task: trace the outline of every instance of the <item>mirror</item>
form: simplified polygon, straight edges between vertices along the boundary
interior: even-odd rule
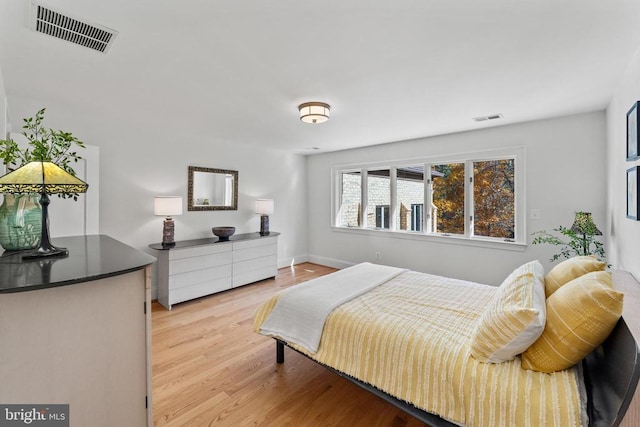
[[[238,210],[238,171],[189,166],[188,181],[188,211],[223,210]]]

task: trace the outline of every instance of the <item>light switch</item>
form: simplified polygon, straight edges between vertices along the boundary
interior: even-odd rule
[[[530,219],[535,220],[541,219],[540,218],[540,210],[538,209],[531,209],[530,214]]]

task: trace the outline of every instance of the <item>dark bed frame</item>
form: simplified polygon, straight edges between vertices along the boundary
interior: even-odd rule
[[[640,377],[639,351],[638,346],[625,321],[621,318],[611,334],[605,342],[583,360],[583,370],[588,399],[587,406],[587,411],[589,418],[589,427],[611,427],[618,426],[622,420],[630,404]],[[433,427],[456,427],[458,426],[436,415],[419,409],[407,402],[398,399],[370,385],[321,363],[324,367],[399,408],[406,413]],[[284,363],[284,347],[286,346],[297,352],[284,341],[276,339],[276,360],[278,364]],[[316,363],[320,363],[310,358]]]

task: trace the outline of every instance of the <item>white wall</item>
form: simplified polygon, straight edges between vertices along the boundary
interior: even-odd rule
[[[609,260],[613,267],[631,272],[636,279],[640,279],[640,222],[626,218],[626,170],[634,166],[640,165],[640,161],[626,162],[626,113],[636,101],[640,100],[640,49],[633,60],[629,65],[606,111],[607,135],[606,161],[607,173],[607,215],[606,230],[611,236],[607,245]]]
[[[109,235],[129,245],[153,254],[147,245],[162,241],[162,218],[153,215],[153,197],[157,195],[182,195],[184,202],[184,215],[174,217],[176,240],[212,237],[211,227],[224,225],[235,226],[238,233],[259,231],[259,216],[253,212],[255,198],[272,198],[275,203],[275,212],[270,217],[270,230],[282,233],[279,240],[278,261],[280,267],[306,260],[306,181],[304,157],[273,150],[235,145],[232,141],[219,143],[215,139],[215,129],[211,130],[212,135],[189,135],[188,128],[181,134],[166,133],[161,122],[151,126],[136,122],[135,111],[131,111],[130,118],[126,123],[111,120],[108,110],[98,115],[94,106],[76,107],[62,100],[54,104],[41,105],[40,101],[11,95],[8,90],[11,122],[21,123],[23,117],[32,116],[39,108],[46,107],[45,125],[71,132],[85,142],[100,147],[100,233]],[[186,207],[187,199],[188,165],[237,170],[239,174],[239,209],[235,211],[217,211],[189,212]]]
[[[1,68],[0,69],[0,139],[5,139],[9,131],[7,127],[7,123],[8,119],[6,91],[5,90],[4,81]],[[0,164],[0,172],[4,172],[4,166]]]
[[[381,252],[381,263],[409,268],[414,270],[498,285],[517,265],[538,258],[548,270],[548,260],[557,248],[546,245],[528,245],[525,251],[493,249],[387,237],[381,234],[367,235],[335,231],[330,228],[331,167],[336,165],[406,159],[524,145],[526,152],[526,210],[538,209],[542,212],[539,220],[527,220],[526,234],[542,229],[550,230],[560,225],[571,226],[575,211],[591,211],[597,225],[605,226],[605,174],[603,161],[605,153],[605,118],[604,111],[586,114],[414,140],[352,150],[308,156],[307,163],[309,204],[308,209],[308,251],[310,260],[328,264],[341,265],[365,261],[375,262],[375,252]]]

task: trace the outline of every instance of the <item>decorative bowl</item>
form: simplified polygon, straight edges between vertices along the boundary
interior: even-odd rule
[[[231,226],[219,226],[217,227],[213,227],[212,230],[213,234],[216,235],[219,239],[219,241],[228,241],[230,236],[232,236],[235,232],[235,227]]]

